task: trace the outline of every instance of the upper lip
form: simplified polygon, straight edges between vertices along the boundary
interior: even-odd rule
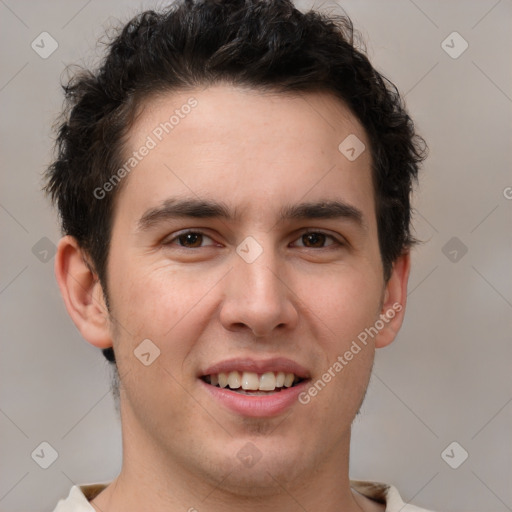
[[[244,371],[262,374],[268,372],[277,372],[292,373],[303,379],[309,378],[309,373],[304,367],[292,360],[284,357],[262,359],[261,360],[249,358],[234,358],[216,363],[208,367],[201,372],[200,376],[204,376],[221,373],[228,373],[232,371]]]

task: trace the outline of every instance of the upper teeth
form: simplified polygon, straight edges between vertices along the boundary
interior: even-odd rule
[[[215,386],[219,385],[222,388],[228,387],[234,389],[242,388],[244,390],[254,390],[271,391],[283,387],[291,387],[297,378],[294,373],[276,372],[267,372],[260,375],[253,372],[246,372],[232,371],[228,373],[222,372],[218,374],[213,374],[209,375],[210,383]]]

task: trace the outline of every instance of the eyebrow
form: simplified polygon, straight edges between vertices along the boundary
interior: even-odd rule
[[[177,218],[217,218],[232,221],[236,220],[240,217],[235,210],[230,210],[226,204],[210,200],[169,198],[163,201],[159,206],[147,210],[138,221],[138,231],[146,231],[163,221],[167,221]],[[359,209],[342,201],[334,200],[326,200],[314,202],[305,202],[294,205],[289,205],[282,208],[280,212],[278,223],[290,220],[331,219],[345,219],[366,230],[366,225],[363,214]]]

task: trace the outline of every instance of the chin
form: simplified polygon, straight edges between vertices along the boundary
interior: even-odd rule
[[[276,495],[283,493],[283,486],[287,486],[289,482],[293,481],[302,471],[298,470],[296,465],[285,463],[269,461],[265,464],[261,461],[253,467],[249,467],[235,466],[232,470],[216,487],[224,492],[241,497],[260,497]]]
[[[282,492],[282,486],[298,480],[305,474],[312,473],[315,461],[307,463],[304,444],[296,441],[284,443],[282,439],[271,439],[267,437],[252,437],[246,440],[237,439],[231,446],[226,446],[222,452],[210,458],[208,467],[202,469],[209,473],[209,479],[216,482],[215,486],[220,490],[234,495],[252,497],[278,494]],[[226,448],[230,453],[226,459]],[[219,463],[214,463],[216,458]]]

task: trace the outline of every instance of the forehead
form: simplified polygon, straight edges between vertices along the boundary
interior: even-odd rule
[[[342,100],[328,92],[281,92],[224,84],[182,91],[155,93],[141,102],[137,118],[129,133],[128,144],[132,147],[144,142],[144,137],[151,134],[157,143],[172,142],[168,139],[186,135],[190,142],[203,143],[213,141],[226,147],[231,143],[239,144],[244,140],[249,144],[253,142],[268,142],[275,136],[274,142],[284,144],[301,139],[301,143],[308,143],[304,150],[309,146],[326,147],[338,147],[339,137],[344,133],[357,135],[363,140],[367,138],[364,129]],[[219,140],[219,136],[229,134],[229,139]],[[248,134],[251,140],[244,139]]]
[[[226,85],[215,85],[207,88],[161,94],[145,101],[126,139],[123,161],[136,160],[130,168],[120,193],[119,203],[129,202],[131,212],[140,212],[172,196],[221,200],[240,212],[260,216],[269,212],[274,204],[279,211],[282,205],[304,200],[349,198],[354,202],[371,207],[373,203],[369,142],[362,126],[343,103],[332,94],[324,92],[294,94],[270,92]],[[269,211],[261,211],[261,204],[268,205]]]

